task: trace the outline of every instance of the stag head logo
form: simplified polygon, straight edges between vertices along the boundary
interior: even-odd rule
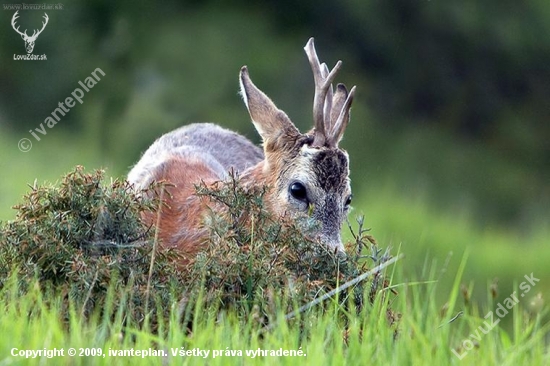
[[[19,34],[20,34],[25,43],[25,47],[28,54],[32,53],[34,48],[35,42],[37,38],[45,28],[47,24],[49,19],[46,13],[44,15],[45,22],[42,23],[42,27],[39,31],[35,29],[31,36],[27,35],[27,29],[23,32],[19,31],[19,26],[16,27],[16,20],[19,16],[17,10],[12,19],[11,23],[14,30]]]

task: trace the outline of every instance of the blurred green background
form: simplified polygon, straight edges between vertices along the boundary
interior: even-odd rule
[[[451,252],[446,271],[439,272],[442,287],[449,286],[463,254],[470,252],[464,282],[475,283],[474,296],[485,298],[488,284],[498,279],[500,299],[506,298],[527,273],[542,280],[524,300],[527,304],[539,291],[547,299],[550,289],[550,3],[546,0],[511,1],[483,0],[414,1],[406,0],[353,0],[340,2],[274,0],[261,2],[179,1],[73,1],[61,4],[62,10],[46,10],[50,22],[35,43],[34,55],[47,54],[47,61],[15,61],[13,54],[25,54],[24,43],[9,25],[15,9],[4,3],[0,19],[0,220],[14,219],[15,211],[11,208],[34,182],[54,182],[78,163],[89,169],[106,168],[110,176],[123,178],[147,146],[159,136],[179,126],[196,121],[214,121],[260,142],[237,91],[239,67],[248,64],[252,79],[305,132],[312,124],[313,80],[303,48],[308,38],[314,35],[319,56],[331,66],[340,58],[345,63],[337,80],[357,87],[352,119],[341,146],[350,152],[355,207],[349,219],[361,214],[382,246],[390,246],[407,254],[400,264],[407,280],[427,280],[422,268],[434,261],[440,270]],[[38,141],[30,134],[98,66],[107,74],[52,128]],[[20,10],[18,24],[30,30],[40,27],[44,10]],[[17,141],[26,137],[34,144],[29,152],[20,152]]]

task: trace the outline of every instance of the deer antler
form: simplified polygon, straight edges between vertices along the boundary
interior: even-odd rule
[[[11,24],[13,29],[22,36],[24,36],[28,37],[26,33],[26,29],[25,28],[25,32],[23,32],[19,31],[19,27],[18,25],[16,29],[16,20],[19,16],[18,15],[18,9],[13,16],[12,19]]]
[[[43,31],[47,24],[49,20],[49,18],[47,14],[46,13],[44,14],[45,22],[42,22],[43,26],[41,30],[40,31],[34,30],[33,35],[29,38],[37,38],[39,34]]]
[[[16,27],[16,19],[19,18],[18,11],[16,11],[12,18],[11,24],[13,29],[23,37],[26,39],[36,39],[40,33],[44,30],[49,20],[49,18],[47,14],[45,12],[44,16],[45,22],[42,22],[43,26],[42,25],[42,29],[38,30],[34,30],[32,36],[28,36],[26,32],[27,30],[26,28],[24,32],[19,31],[19,26]]]
[[[332,128],[327,139],[327,146],[332,147],[337,147],[349,122],[351,105],[353,100],[356,88],[354,85],[348,94],[346,87],[342,84],[338,84],[333,103],[333,108],[331,112],[331,124]]]
[[[329,72],[326,64],[321,65],[318,58],[314,45],[314,39],[310,38],[304,49],[308,57],[313,73],[315,85],[315,92],[313,106],[313,113],[315,132],[313,144],[315,146],[324,146],[326,139],[327,114],[325,110],[327,94],[332,94],[332,89],[331,84],[335,76],[341,65],[341,61],[337,62],[333,69]]]
[[[310,63],[313,73],[315,84],[315,92],[313,106],[314,130],[314,137],[313,146],[319,146],[336,147],[349,121],[349,113],[355,90],[354,86],[349,94],[343,84],[338,84],[336,93],[334,93],[331,84],[341,66],[342,62],[338,61],[330,73],[326,63],[320,64],[314,45],[314,38],[310,39],[304,48]]]

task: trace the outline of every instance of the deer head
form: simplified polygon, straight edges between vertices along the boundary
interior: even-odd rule
[[[338,147],[350,117],[350,110],[355,90],[354,86],[349,93],[343,84],[338,84],[334,92],[332,82],[341,64],[340,60],[329,73],[328,66],[320,63],[315,50],[313,38],[304,46],[313,72],[315,84],[313,110],[314,128],[309,132],[302,135],[284,112],[278,109],[268,97],[252,83],[246,65],[241,70],[240,77],[241,93],[254,125],[263,140],[264,160],[249,173],[254,181],[263,180],[271,189],[267,198],[272,210],[282,215],[289,215],[293,218],[300,218],[305,234],[318,240],[332,250],[343,251],[340,230],[350,208],[351,196],[348,153]]]
[[[11,24],[14,30],[19,34],[20,34],[25,43],[25,47],[28,54],[32,53],[34,48],[35,42],[37,38],[47,25],[49,19],[46,12],[44,16],[45,22],[41,23],[43,24],[42,29],[38,30],[35,29],[31,37],[26,34],[27,29],[23,32],[19,31],[19,25],[16,29],[16,20],[19,16],[18,15],[18,11],[16,11],[12,18]]]

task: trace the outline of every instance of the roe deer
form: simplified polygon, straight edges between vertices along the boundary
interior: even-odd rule
[[[209,123],[197,123],[182,127],[162,136],[151,145],[128,175],[128,179],[138,189],[144,189],[153,181],[165,180],[174,185],[164,199],[166,204],[158,213],[147,216],[145,220],[152,224],[159,222],[158,233],[162,246],[174,248],[184,257],[190,259],[204,247],[208,232],[200,224],[207,204],[195,194],[195,185],[200,183],[211,184],[228,178],[231,169],[238,173],[240,181],[246,186],[266,186],[270,188],[264,197],[266,206],[273,214],[293,218],[310,216],[316,224],[314,229],[302,230],[303,234],[319,242],[335,252],[343,252],[340,230],[351,204],[351,192],[349,176],[348,154],[338,146],[348,122],[355,86],[349,93],[343,84],[338,84],[334,92],[331,84],[341,64],[339,60],[330,73],[326,64],[319,64],[312,37],[304,47],[313,71],[315,86],[313,107],[314,127],[309,133],[301,134],[284,112],[278,109],[272,101],[252,83],[246,66],[241,67],[240,84],[241,93],[253,123],[263,142],[263,151],[241,135]]]

